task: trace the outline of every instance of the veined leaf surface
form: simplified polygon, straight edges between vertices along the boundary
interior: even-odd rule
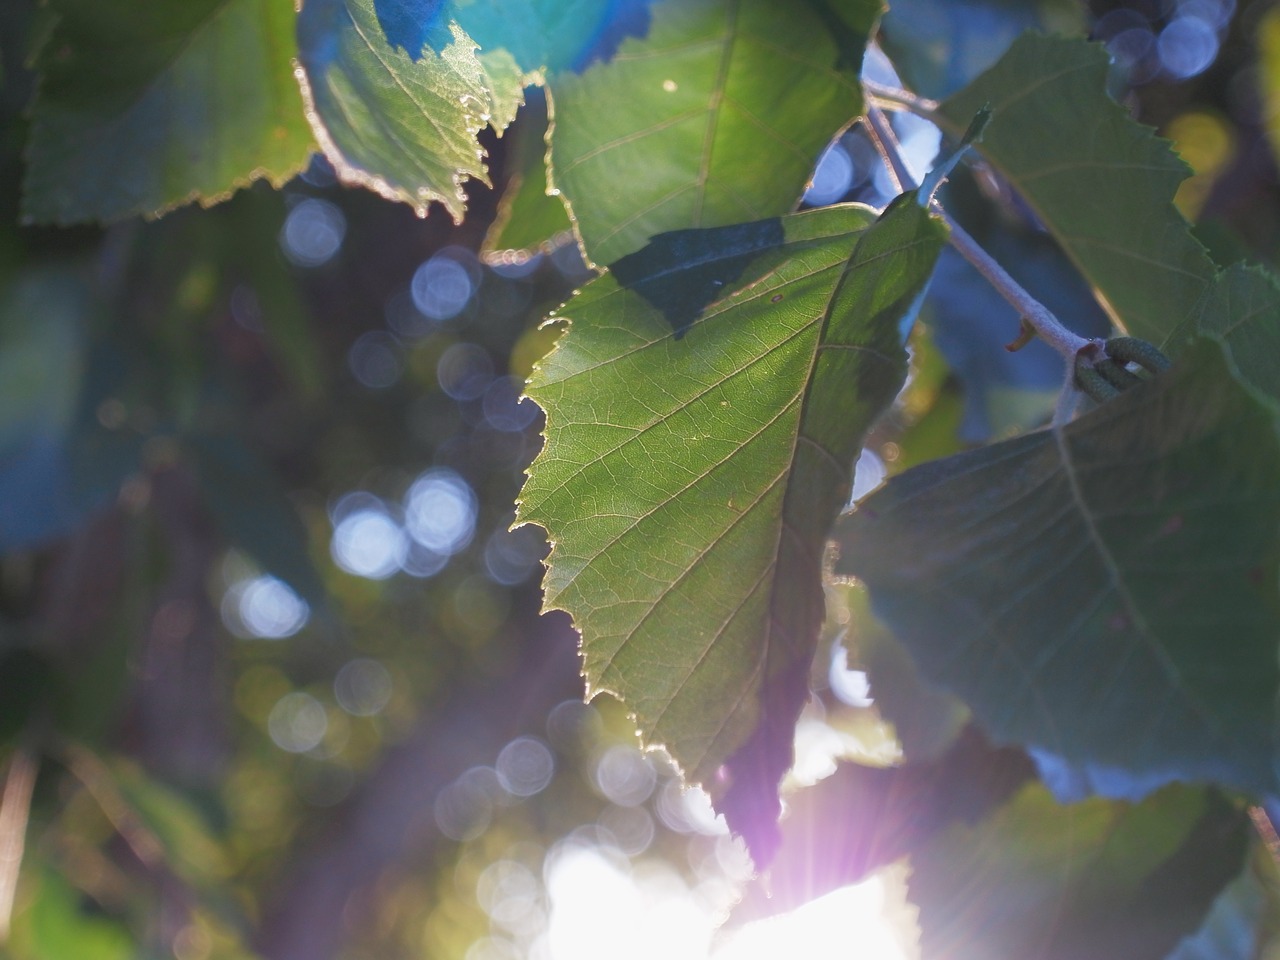
[[[1198,306],[1189,325],[1195,330],[1222,337],[1241,378],[1255,388],[1280,402],[1280,287],[1274,274],[1262,267],[1237,264],[1218,274]]]
[[[664,231],[758,220],[795,210],[823,146],[863,110],[859,74],[865,41],[881,8],[880,0],[830,0],[824,3],[777,3],[772,0],[667,0],[652,7],[649,36],[624,42],[612,60],[589,68],[582,75],[553,78],[552,180],[568,201],[588,258],[603,265],[641,248],[648,238]]]
[[[520,101],[525,78],[508,52],[500,50],[478,57],[475,43],[455,22],[447,25],[451,40],[438,51],[428,48],[410,53],[392,46],[385,35],[372,0],[307,0],[298,20],[298,44],[304,97],[317,139],[343,182],[367,187],[390,199],[411,203],[423,216],[430,202],[439,201],[458,222],[466,209],[462,183],[468,176],[488,183],[484,157],[475,135],[490,124],[500,131],[510,122]]]
[[[192,200],[213,204],[259,177],[279,186],[304,167],[313,145],[291,67],[294,15],[290,5],[273,0],[160,0],[142,5],[124,0],[56,0],[58,22],[39,62],[42,78],[35,103],[22,210],[29,220],[63,224],[90,220],[105,221],[137,214],[155,216]]]
[[[939,107],[937,118],[950,134],[959,137],[978,110],[987,105],[993,113],[976,148],[1018,190],[1105,301],[1113,315],[1132,334],[1158,343],[1184,318],[1214,274],[1213,263],[1171,201],[1180,182],[1190,174],[1189,168],[1148,128],[1136,123],[1105,91],[1107,56],[1101,45],[1029,34],[1020,37],[993,67]]]
[[[1280,445],[1274,408],[1237,383],[1217,341],[1201,340],[1170,370],[1070,424],[921,466],[890,481],[838,525],[838,572],[857,576],[869,585],[876,610],[909,649],[927,678],[960,696],[994,737],[1054,752],[1070,762],[1115,767],[1153,786],[1172,781],[1210,780],[1263,794],[1277,790],[1276,697],[1280,682],[1275,645],[1280,634]]]
[[[570,328],[534,375],[528,392],[547,412],[546,444],[522,492],[518,520],[544,525],[554,545],[544,583],[547,607],[568,610],[580,631],[589,693],[614,692],[632,708],[644,741],[665,746],[690,779],[706,784],[734,829],[746,836],[759,863],[770,858],[776,830],[777,784],[791,761],[794,724],[808,693],[807,679],[823,615],[822,564],[830,524],[848,499],[853,465],[867,428],[898,392],[906,370],[900,325],[919,300],[944,238],[944,228],[908,198],[871,227],[873,212],[858,206],[833,207],[772,221],[664,235],[593,283],[562,309]]]

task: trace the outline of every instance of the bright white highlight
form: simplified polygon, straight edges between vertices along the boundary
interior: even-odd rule
[[[286,584],[274,577],[264,575],[236,583],[227,593],[222,606],[223,619],[231,631],[244,639],[253,638],[275,640],[287,638],[297,633],[306,623],[309,617],[309,607]]]
[[[477,500],[470,486],[455,472],[446,468],[436,468],[424,472],[411,486],[404,499],[406,528],[410,536],[422,546],[436,555],[447,557],[457,553],[469,544],[474,534],[477,506]]]
[[[322,704],[308,693],[295,692],[283,696],[272,709],[268,717],[268,731],[274,743],[282,749],[292,753],[302,753],[312,750],[320,745],[328,728],[327,714]]]
[[[345,236],[346,220],[341,210],[330,202],[318,199],[307,199],[298,204],[289,212],[279,238],[281,246],[287,258],[296,265],[303,267],[318,267],[329,261],[339,250]]]

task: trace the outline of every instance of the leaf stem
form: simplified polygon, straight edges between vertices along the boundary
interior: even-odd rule
[[[1070,364],[1074,364],[1077,355],[1092,342],[1068,330],[1047,307],[1028,292],[948,214],[935,201],[931,201],[930,209],[942,217],[950,229],[949,242],[993,287],[999,294],[1017,310],[1023,323],[1031,328]],[[868,131],[873,142],[901,190],[915,189],[917,184],[903,157],[895,135],[884,112],[877,105],[869,104],[867,109]]]
[[[879,106],[891,109],[905,109],[926,119],[932,119],[939,105],[938,101],[922,97],[908,90],[875,82],[864,77],[862,83],[864,93]]]

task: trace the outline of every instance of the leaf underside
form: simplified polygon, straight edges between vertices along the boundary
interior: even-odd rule
[[[923,291],[943,239],[942,226],[909,202],[897,205],[869,230],[873,213],[859,206],[835,207],[762,223],[665,235],[588,286],[562,310],[570,328],[533,376],[528,392],[547,412],[546,443],[521,494],[518,521],[542,524],[554,544],[544,584],[547,607],[568,610],[580,631],[589,693],[613,692],[629,705],[645,742],[663,745],[692,781],[705,783],[733,828],[746,836],[759,863],[770,859],[776,830],[777,784],[790,763],[794,724],[808,692],[807,678],[823,614],[821,572],[828,529],[847,499],[854,461],[867,428],[896,394],[906,374],[899,324]]]
[[[454,23],[448,25],[452,40],[438,52],[429,47],[411,53],[392,47],[382,31],[373,0],[308,0],[298,18],[298,43],[303,93],[316,137],[343,182],[367,187],[389,199],[408,202],[423,216],[430,202],[438,200],[459,223],[466,209],[462,182],[469,177],[488,183],[477,133],[490,123],[500,131],[510,122],[521,99],[525,77],[509,54],[501,50],[477,56],[475,43]]]
[[[1273,408],[1236,382],[1217,341],[1201,340],[1171,370],[1069,425],[924,465],[894,479],[838,525],[839,571],[867,582],[878,614],[890,624],[928,678],[960,696],[993,736],[1047,751],[1078,763],[1122,770],[1151,787],[1170,781],[1208,780],[1260,794],[1276,791],[1276,639],[1280,634],[1277,527],[1280,523],[1280,447]]]
[[[261,177],[278,187],[304,166],[313,146],[290,65],[294,16],[288,5],[271,0],[164,0],[146,5],[119,0],[56,0],[59,21],[40,58],[41,84],[33,109],[22,212],[27,221],[58,223],[112,220],[136,214],[156,216],[195,199],[208,205]]]
[[[1213,276],[1213,264],[1171,201],[1178,186],[1191,172],[1163,140],[1135,121],[1105,93],[1107,55],[1102,45],[1026,33],[1014,43],[1000,61],[940,107],[937,118],[951,136],[959,136],[979,109],[988,105],[993,114],[976,149],[1018,190],[1091,284],[1100,292],[1111,313],[1131,334],[1158,343],[1174,330]]]
[[[831,3],[778,4],[770,0],[669,0],[654,5],[648,37],[624,42],[613,60],[593,66],[580,75],[553,78],[554,124],[551,179],[569,203],[587,258],[606,265],[642,247],[650,236],[674,229],[718,226],[772,217],[795,209],[822,148],[863,110],[859,79],[862,50],[880,8],[879,0],[841,0]]]

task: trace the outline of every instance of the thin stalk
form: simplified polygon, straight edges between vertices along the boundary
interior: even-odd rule
[[[950,229],[949,243],[1018,311],[1021,320],[1070,363],[1074,363],[1076,355],[1091,344],[1089,340],[1069,331],[1047,307],[1028,292],[955,221],[934,201],[930,208],[943,218]],[[868,108],[868,131],[872,141],[901,190],[914,189],[917,185],[902,156],[898,143],[886,116],[879,107],[871,104]]]
[[[37,775],[38,765],[35,756],[21,745],[12,754],[4,783],[3,793],[0,797],[0,946],[8,939],[17,884],[24,853],[31,799]]]
[[[904,109],[926,119],[932,119],[940,105],[937,101],[919,96],[909,91],[863,78],[862,83],[864,93],[878,106],[883,106],[888,109]]]

